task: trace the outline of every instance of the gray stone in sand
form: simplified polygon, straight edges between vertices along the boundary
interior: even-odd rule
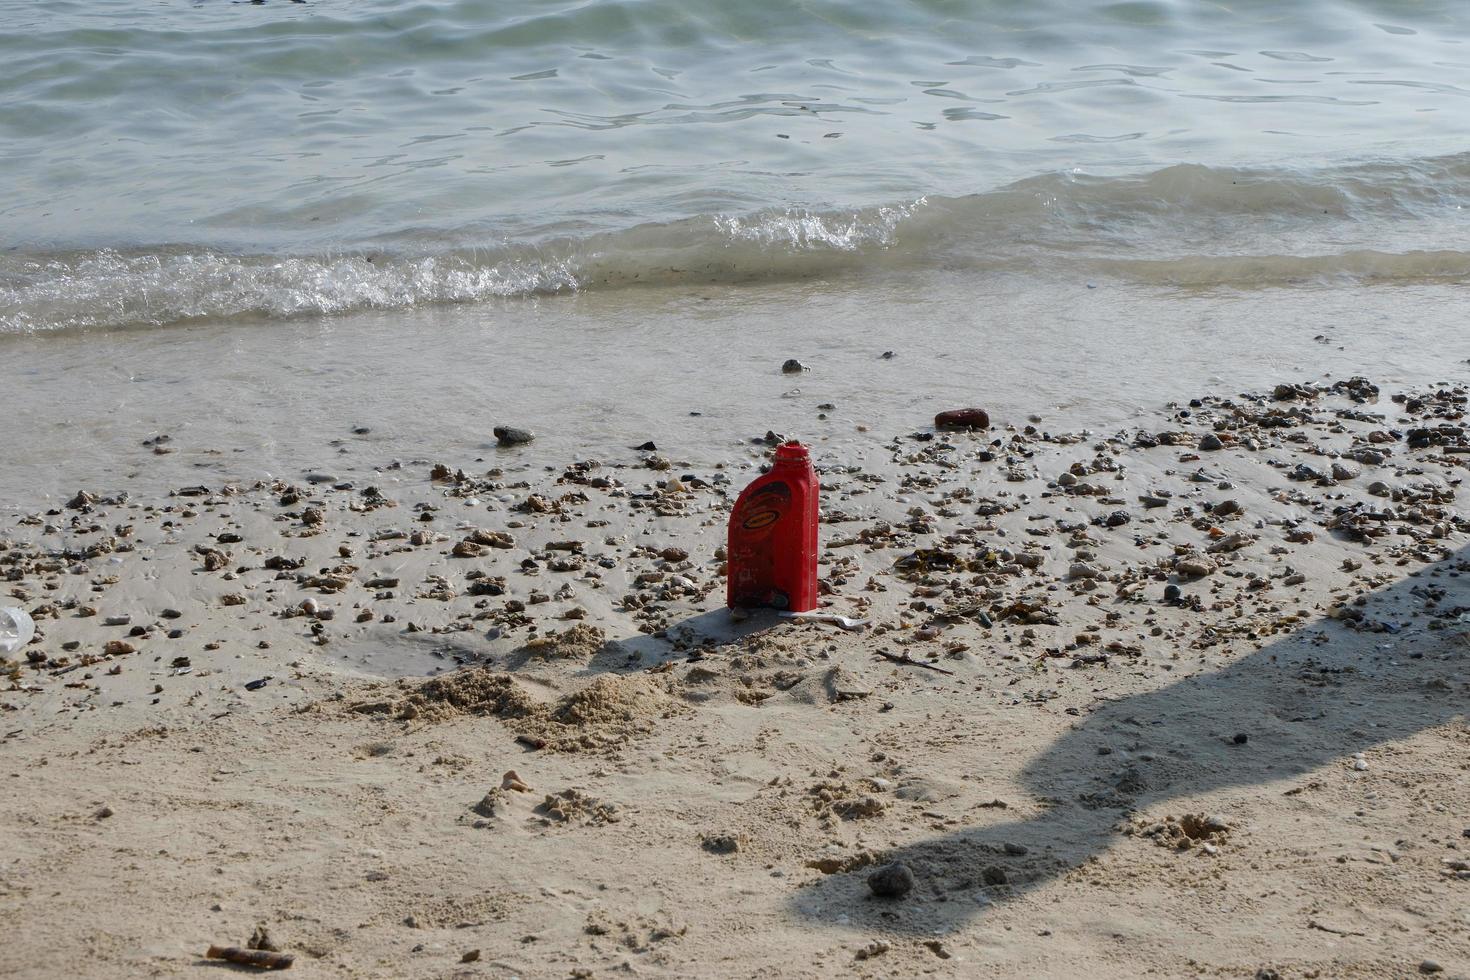
[[[528,430],[509,426],[495,426],[493,432],[500,446],[513,446],[531,442],[534,438],[533,433]]]
[[[1223,449],[1223,442],[1218,436],[1213,433],[1207,433],[1200,441],[1198,448],[1203,451],[1213,451]]]
[[[782,366],[782,372],[788,374],[797,374],[807,370],[807,367],[797,359],[793,358],[785,361]]]
[[[900,898],[908,894],[914,886],[915,880],[912,871],[903,863],[892,863],[875,870],[867,879],[868,886],[875,896],[885,898]]]

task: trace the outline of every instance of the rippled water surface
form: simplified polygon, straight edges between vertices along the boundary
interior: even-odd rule
[[[1454,0],[1267,0],[1082,3],[1071,0],[853,0],[795,3],[773,0],[354,0],[0,2],[0,243],[0,332],[392,307],[638,282],[832,275],[858,269],[1056,267],[1180,284],[1327,276],[1465,278],[1469,272],[1470,5]]]

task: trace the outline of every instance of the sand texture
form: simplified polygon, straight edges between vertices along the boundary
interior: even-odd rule
[[[0,603],[29,610],[40,632],[8,661],[0,711],[0,908],[8,925],[7,976],[200,976],[208,946],[245,946],[259,927],[295,961],[290,976],[417,977],[1173,976],[1318,978],[1470,975],[1469,525],[1461,485],[1470,456],[1463,387],[1386,388],[1356,379],[1182,399],[1123,432],[1051,431],[1043,420],[996,418],[990,431],[934,431],[923,417],[887,438],[814,453],[823,484],[822,585],[828,611],[871,621],[865,630],[730,614],[723,608],[722,545],[730,503],[775,442],[747,432],[739,467],[647,448],[546,462],[534,441],[487,458],[401,460],[310,479],[186,486],[144,496],[100,485],[0,528]]]

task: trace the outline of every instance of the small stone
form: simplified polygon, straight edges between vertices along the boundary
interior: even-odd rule
[[[1211,512],[1213,515],[1218,517],[1241,513],[1243,509],[1241,505],[1237,500],[1232,499],[1228,499],[1215,504]]]
[[[892,863],[876,870],[867,877],[868,887],[875,896],[885,898],[902,898],[914,888],[915,880],[912,872],[904,863]]]
[[[704,836],[702,843],[703,849],[711,854],[722,855],[737,853],[741,850],[742,844],[740,836],[736,834],[713,834]]]
[[[1333,463],[1331,467],[1331,475],[1334,480],[1343,481],[1351,480],[1357,477],[1362,473],[1359,467],[1339,461]]]
[[[1419,964],[1418,969],[1421,974],[1435,974],[1443,971],[1443,967],[1436,961],[1425,959]]]
[[[463,953],[460,959],[460,963],[469,963],[478,961],[481,956],[481,950],[477,949],[473,949]]]
[[[1165,587],[1163,595],[1164,601],[1172,603],[1178,602],[1182,596],[1182,591],[1178,585],[1170,584]]]
[[[1013,842],[1004,842],[1003,847],[1006,854],[1014,856],[1023,856],[1027,854],[1029,850],[1025,845]]]
[[[1184,577],[1197,578],[1209,575],[1215,570],[1215,566],[1208,561],[1200,558],[1187,558],[1177,561],[1174,567],[1177,574]]]
[[[130,654],[136,652],[136,648],[131,644],[122,640],[111,640],[106,643],[103,648],[104,654],[110,656],[117,656]]]
[[[781,369],[783,374],[798,374],[810,369],[797,359],[793,358],[784,362]]]
[[[1244,745],[1248,743],[1250,737],[1245,733],[1238,733],[1233,736],[1232,741],[1234,745]]]
[[[110,806],[104,805],[94,812],[94,817],[99,820],[110,818],[114,815],[114,811]]]
[[[1008,876],[1002,868],[995,866],[989,866],[982,871],[982,881],[989,886],[1000,886],[1008,884]]]
[[[1382,481],[1375,481],[1368,486],[1368,493],[1378,497],[1389,497],[1392,491],[1389,485]]]
[[[304,510],[301,517],[303,524],[310,526],[318,526],[324,523],[325,517],[324,512],[319,508],[312,507]]]
[[[990,427],[990,417],[985,410],[973,407],[939,412],[934,419],[934,426],[938,429],[952,428],[965,429],[985,429]]]
[[[499,445],[503,447],[525,444],[534,440],[534,434],[528,430],[509,426],[495,426],[493,432]]]
[[[1208,433],[1201,438],[1197,448],[1202,451],[1214,451],[1222,449],[1224,445],[1223,441],[1213,433]]]
[[[127,615],[113,616],[104,618],[104,625],[111,627],[130,625],[131,617]]]

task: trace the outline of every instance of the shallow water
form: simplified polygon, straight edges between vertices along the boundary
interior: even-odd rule
[[[0,152],[7,164],[0,200],[0,333],[342,313],[649,283],[753,282],[954,268],[1176,284],[1465,278],[1470,266],[1467,238],[1470,7],[1445,0],[1066,3],[1062,0],[801,3],[646,0],[242,3],[0,0]]]
[[[998,424],[1024,426],[1033,415],[1048,432],[1088,429],[1104,436],[1150,420],[1165,402],[1362,373],[1389,387],[1465,377],[1464,286],[1442,283],[1279,285],[1251,289],[1031,283],[1021,275],[978,276],[933,270],[866,280],[605,291],[320,319],[257,320],[120,331],[69,332],[11,338],[11,439],[0,475],[0,510],[58,506],[78,490],[148,496],[168,489],[320,474],[391,489],[396,480],[422,481],[433,461],[479,473],[492,467],[564,467],[573,459],[638,462],[634,447],[650,439],[677,465],[706,475],[720,463],[738,472],[755,458],[751,441],[770,429],[811,443],[819,468],[850,464],[896,437],[926,428],[937,411],[972,404],[984,405]],[[490,430],[501,423],[530,427],[538,437],[530,446],[499,451]],[[782,361],[795,355],[812,368],[799,376],[782,374]],[[173,453],[158,457],[143,442],[163,432]]]

